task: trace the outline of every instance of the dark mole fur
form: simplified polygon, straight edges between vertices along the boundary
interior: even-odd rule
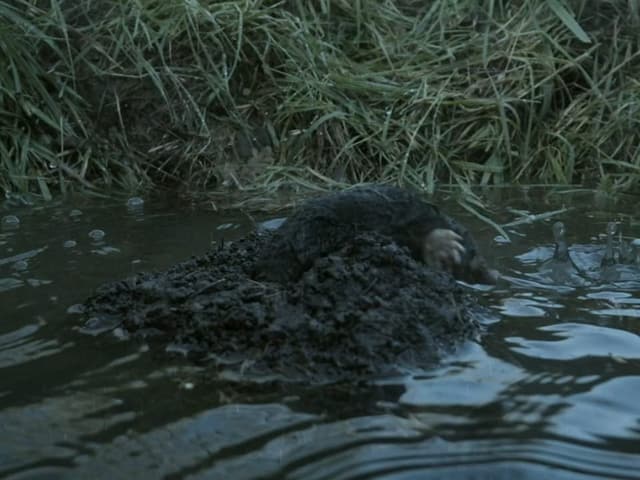
[[[374,185],[357,188],[312,199],[298,208],[274,234],[273,239],[266,247],[258,260],[255,274],[257,278],[281,282],[297,279],[316,259],[336,251],[361,233],[374,231],[391,238],[398,244],[407,247],[414,258],[422,261],[422,250],[425,237],[435,229],[450,229],[459,234],[466,251],[460,264],[454,267],[452,273],[455,278],[472,283],[496,283],[498,273],[488,268],[471,235],[464,227],[443,213],[434,205],[422,200],[418,194],[392,186]]]

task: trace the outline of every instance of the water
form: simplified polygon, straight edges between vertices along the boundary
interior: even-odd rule
[[[76,478],[391,479],[440,478],[541,479],[640,478],[640,308],[640,274],[633,268],[623,268],[599,279],[558,284],[541,267],[551,254],[550,223],[556,219],[508,228],[511,244],[449,202],[443,205],[476,231],[483,249],[510,279],[509,284],[489,291],[477,290],[481,301],[495,312],[481,343],[470,342],[436,368],[399,378],[382,378],[369,385],[315,386],[241,385],[217,380],[214,372],[110,333],[93,337],[81,334],[67,309],[87,297],[99,284],[143,270],[160,269],[205,250],[215,241],[234,238],[253,227],[247,215],[223,216],[166,200],[101,202],[77,201],[39,207],[5,207],[0,217],[16,216],[0,226],[0,476],[15,478]],[[625,234],[640,236],[640,226],[630,222],[634,203],[594,207],[591,195],[550,197],[502,191],[492,202],[503,206],[491,216],[504,225],[520,217],[514,209],[535,213],[571,205],[577,209],[556,217],[566,222],[575,263],[590,274],[598,271],[606,222],[620,216]]]

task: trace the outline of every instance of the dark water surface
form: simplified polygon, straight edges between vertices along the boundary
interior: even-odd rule
[[[551,219],[507,227],[511,243],[451,202],[441,205],[471,227],[486,254],[509,278],[508,284],[477,294],[495,315],[480,343],[469,342],[437,368],[361,385],[324,386],[242,385],[216,379],[215,374],[180,357],[157,353],[138,341],[124,341],[119,330],[94,337],[78,332],[78,317],[66,312],[102,283],[144,270],[162,269],[191,255],[202,254],[215,240],[235,238],[254,227],[246,214],[225,216],[164,201],[147,200],[143,207],[127,206],[126,201],[90,202],[85,200],[38,207],[3,206],[0,230],[0,476],[15,478],[123,478],[302,479],[539,479],[582,479],[593,478],[640,479],[640,271],[634,265],[600,270],[606,222],[621,219],[625,236],[640,237],[635,200],[604,206],[590,193],[551,196],[502,191],[494,194],[492,218],[502,224],[567,206],[574,208]],[[574,259],[584,276],[553,272],[545,262],[551,255],[550,224],[557,219],[565,221]]]

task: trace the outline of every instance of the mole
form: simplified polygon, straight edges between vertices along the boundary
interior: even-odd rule
[[[373,232],[388,237],[400,246],[408,248],[413,258],[434,269],[449,272],[454,278],[470,283],[496,284],[500,274],[489,267],[468,230],[452,218],[442,213],[438,207],[423,200],[418,193],[390,185],[368,185],[326,195],[309,200],[299,208],[276,230],[256,262],[254,277],[261,280],[281,282],[295,281],[319,258],[335,252],[360,234]]]

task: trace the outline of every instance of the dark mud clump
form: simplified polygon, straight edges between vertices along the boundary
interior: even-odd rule
[[[313,260],[297,278],[284,283],[255,280],[256,258],[274,243],[274,233],[254,234],[224,245],[204,256],[191,259],[162,272],[140,274],[129,279],[104,285],[83,305],[88,325],[114,321],[133,337],[142,337],[163,348],[175,347],[184,348],[200,360],[208,360],[216,369],[247,379],[271,377],[296,381],[329,382],[360,379],[375,375],[430,366],[455,345],[480,333],[477,317],[481,310],[451,275],[428,268],[389,236],[374,231],[352,235],[349,240]]]

